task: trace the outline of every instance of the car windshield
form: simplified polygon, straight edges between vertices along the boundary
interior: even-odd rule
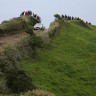
[[[42,24],[41,23],[37,23],[34,27],[42,27]]]

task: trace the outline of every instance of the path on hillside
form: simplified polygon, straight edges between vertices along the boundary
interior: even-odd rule
[[[13,45],[14,43],[19,42],[19,41],[27,36],[27,33],[25,32],[21,32],[23,33],[19,33],[17,34],[4,37],[0,37],[0,48],[5,47],[9,45]]]
[[[4,37],[0,37],[0,48],[1,50],[4,46],[5,47],[9,45],[13,45],[13,44],[18,42],[24,38],[28,36],[29,35],[25,32],[24,32],[17,34]],[[38,36],[42,36],[43,38],[47,38],[48,37],[47,32],[47,30],[41,31],[42,30],[38,30],[33,32]],[[47,41],[46,40],[46,42],[47,42]]]

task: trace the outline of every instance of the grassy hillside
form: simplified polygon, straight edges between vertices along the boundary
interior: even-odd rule
[[[38,21],[34,18],[31,16],[24,16],[20,17],[14,18],[8,21],[3,21],[0,25],[0,36],[6,36],[8,34],[15,34],[21,31],[25,31],[23,30],[25,29],[29,26],[34,26]]]
[[[21,68],[25,70],[28,75],[33,78],[33,84],[38,88],[44,89],[54,93],[57,95],[55,96],[96,96],[96,27],[91,25],[88,25],[81,21],[77,20],[70,21],[64,20],[66,21],[62,21],[60,25],[61,25],[60,33],[56,34],[47,48],[41,51],[38,58],[34,60],[31,60],[30,58],[21,62]]]

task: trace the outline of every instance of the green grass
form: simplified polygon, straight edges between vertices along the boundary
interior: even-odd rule
[[[12,34],[15,34],[23,31],[29,26],[33,26],[38,22],[34,17],[30,16],[21,16],[23,17],[19,17],[11,19],[8,21],[3,21],[0,25],[0,36],[4,36]]]
[[[38,58],[34,60],[29,59],[21,61],[21,68],[25,70],[28,75],[33,78],[33,84],[38,88],[45,89],[56,94],[56,96],[96,96],[96,28],[95,26],[91,26],[84,28],[85,25],[86,27],[85,23],[83,27],[82,23],[83,22],[77,21],[63,21],[61,24],[61,26],[60,33],[53,38],[49,47],[41,51]]]

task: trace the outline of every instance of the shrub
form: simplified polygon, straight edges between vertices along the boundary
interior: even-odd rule
[[[4,25],[3,27],[0,23],[0,36],[4,36],[5,32],[4,29]]]
[[[32,52],[33,57],[34,59],[37,54],[37,48],[42,48],[43,46],[43,41],[40,36],[36,36],[33,31],[33,27],[29,26],[28,27],[25,31],[29,34],[30,34],[30,38],[28,40],[29,45],[27,46],[30,46],[32,49],[33,54]]]
[[[41,38],[41,37],[34,35],[32,37],[31,35],[29,41],[29,45],[32,49],[33,53],[33,57],[34,59],[37,54],[37,50],[38,48],[42,48],[43,46],[43,42]]]
[[[33,18],[32,16],[28,16],[27,18],[28,20],[27,24],[33,26],[37,23],[38,23],[37,19]]]
[[[17,48],[20,52],[21,57],[26,58],[29,56],[32,56],[34,59],[36,55],[37,57],[37,53],[38,49],[43,48],[43,39],[42,41],[41,37],[37,36],[33,33],[27,37],[23,40],[17,44]],[[30,30],[27,31],[30,32]],[[31,29],[31,31],[32,31],[32,30]],[[33,34],[33,35],[32,36],[32,34]]]
[[[63,18],[58,14],[56,14],[54,15],[55,19],[60,20]]]
[[[12,69],[11,70],[7,72],[6,77],[6,87],[9,89],[11,89],[9,90],[15,93],[23,92],[26,91],[31,90],[35,87],[32,85],[32,79],[26,75],[26,73],[22,70],[20,70],[16,69],[18,70]]]
[[[13,47],[13,46],[6,47],[0,54],[0,71],[6,73],[6,71],[7,71],[13,68],[17,68],[18,67],[17,63],[18,65],[18,61],[19,61],[23,58],[25,58],[29,56],[33,56],[34,59],[36,57],[38,48],[42,48],[43,46],[43,42],[41,38],[36,36],[37,35],[32,35],[34,36],[29,36],[25,39],[24,39],[19,43],[17,43],[17,45]]]
[[[37,89],[38,90],[29,91],[23,94],[20,94],[20,96],[56,96],[54,94],[45,90]]]
[[[6,86],[5,81],[4,74],[0,73],[0,93],[4,93],[6,92]],[[1,96],[3,95],[0,94],[0,95]]]
[[[27,23],[25,22],[26,21],[21,18],[16,18],[18,19],[13,19],[7,22],[2,24],[4,27],[3,28],[4,32],[6,29],[6,33],[9,34],[14,34],[16,32],[14,31],[19,31],[25,29],[23,28],[27,27]]]
[[[5,20],[0,24],[9,23],[7,22],[9,21]]]
[[[32,49],[29,45],[30,36],[27,37],[23,39],[19,42],[16,44],[16,48],[19,50],[21,58],[26,58],[30,55],[30,51],[32,51]]]
[[[21,56],[19,50],[14,47],[10,46],[11,47],[6,47],[4,51],[0,53],[0,71],[5,73],[7,71],[13,68],[17,68],[17,64],[18,62],[21,58]]]
[[[60,30],[59,26],[60,28],[59,22],[52,22],[50,25],[48,32],[50,38],[54,36],[58,31],[59,33],[59,28]]]
[[[34,35],[33,28],[34,27],[29,26],[28,27],[25,31],[27,33],[31,35]]]
[[[10,61],[12,63],[13,67],[16,67],[17,61],[18,61],[22,58],[21,57],[20,53],[18,49],[15,48],[17,47],[8,46],[10,47],[6,47],[4,51],[4,56],[6,56],[8,61]]]
[[[22,30],[23,31],[29,26],[34,26],[38,21],[31,16],[27,16],[29,17],[25,16],[23,17],[22,15],[22,17],[14,18],[8,21],[3,21],[0,25],[0,35],[2,36],[8,34],[15,34],[20,31]],[[3,34],[2,35],[2,33],[3,33]]]
[[[50,38],[54,36],[57,31],[55,27],[53,30],[52,29],[50,33],[49,31],[49,36]]]
[[[6,73],[4,72],[8,71],[11,67],[12,68],[11,62],[7,60],[7,56],[5,56],[1,54],[0,55],[0,72]]]

